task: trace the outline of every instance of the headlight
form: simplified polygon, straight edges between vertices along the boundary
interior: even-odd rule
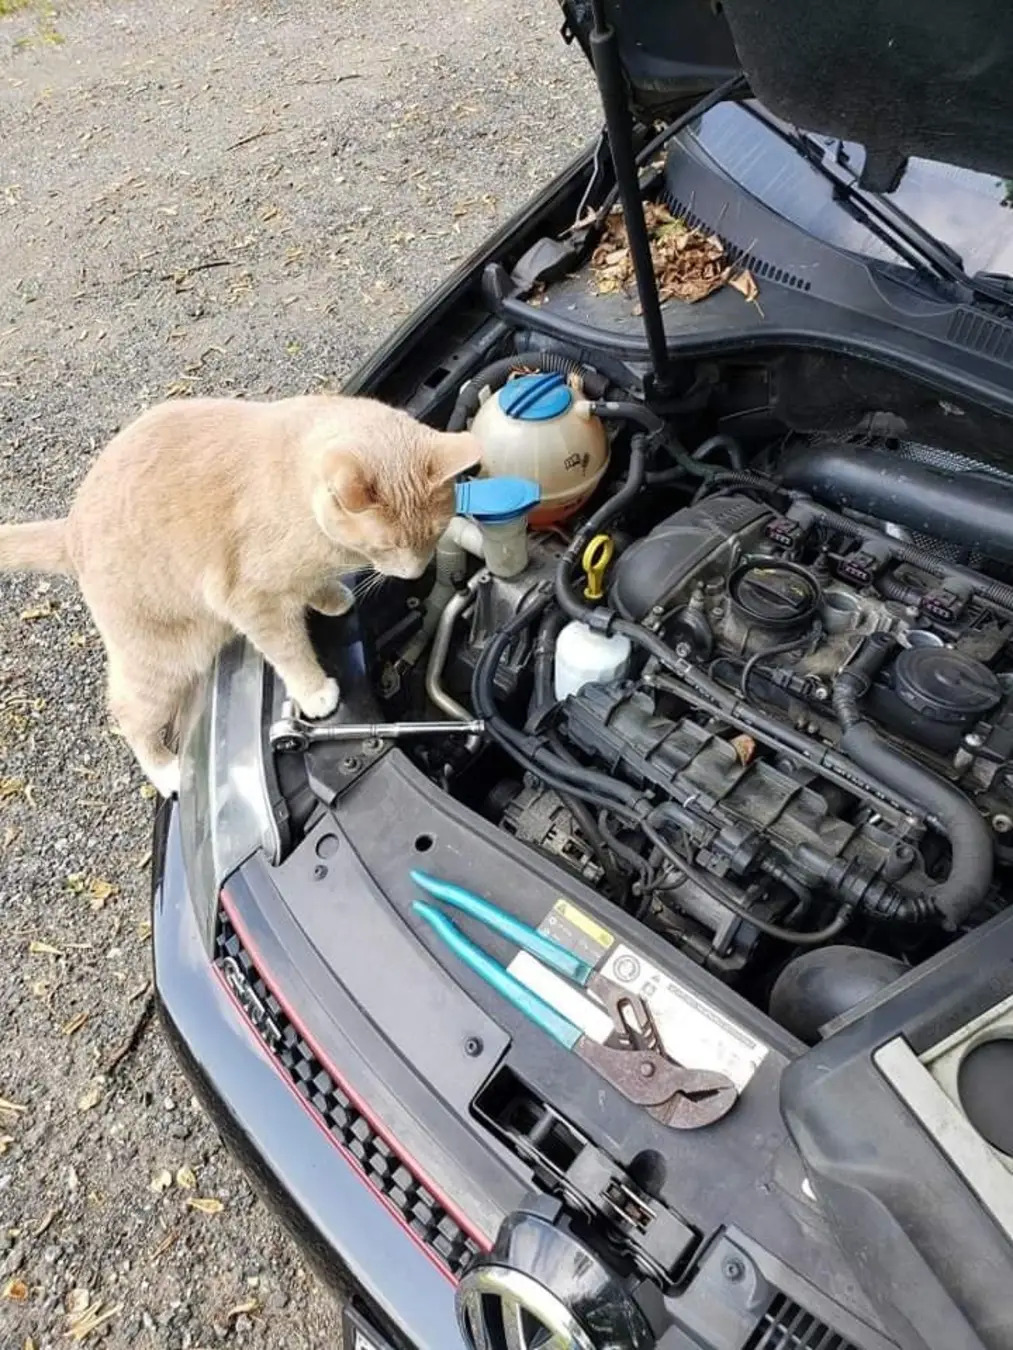
[[[272,862],[279,861],[281,842],[265,775],[263,721],[266,668],[253,646],[239,638],[221,651],[211,671],[196,690],[185,712],[180,737],[181,789],[179,807],[181,839],[187,876],[202,936],[211,950],[218,892],[231,873],[256,851],[262,850]]]

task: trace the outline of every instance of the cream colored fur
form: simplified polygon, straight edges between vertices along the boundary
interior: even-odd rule
[[[244,634],[272,664],[307,717],[324,718],[338,705],[338,685],[321,669],[306,632],[306,608],[338,616],[354,603],[341,575],[372,566],[381,575],[419,577],[453,511],[453,478],[478,460],[478,444],[469,433],[443,434],[373,400],[322,396],[257,403],[232,400],[173,401],[149,410],[112,440],[85,477],[66,520],[0,526],[0,569],[62,572],[75,575],[107,650],[110,709],[148,778],[166,796],[178,789],[178,762],[171,746],[179,711],[196,678],[209,667],[222,644],[237,633]]]

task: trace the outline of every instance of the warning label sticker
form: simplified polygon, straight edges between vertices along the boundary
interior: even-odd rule
[[[559,898],[538,929],[555,940],[617,984],[644,999],[654,1019],[664,1051],[681,1066],[724,1072],[742,1092],[770,1051],[765,1044],[630,947],[616,941],[615,935],[571,902]],[[510,972],[581,1029],[585,1035],[604,1045],[615,1030],[604,1007],[591,994],[574,986],[522,951],[510,962]]]

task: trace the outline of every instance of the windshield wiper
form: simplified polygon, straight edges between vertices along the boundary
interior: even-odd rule
[[[857,178],[844,162],[842,142],[837,142],[835,149],[829,149],[808,133],[787,127],[756,104],[743,104],[746,111],[804,158],[812,167],[832,184],[836,195],[846,202],[856,217],[912,266],[956,287],[966,299],[977,298],[1001,306],[1009,312],[1013,307],[1013,291],[1001,278],[966,273],[960,253],[927,230],[898,206],[880,194],[864,190],[857,185]]]

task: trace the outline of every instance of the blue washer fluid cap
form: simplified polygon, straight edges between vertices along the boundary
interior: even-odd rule
[[[518,477],[501,476],[466,480],[455,485],[456,510],[458,514],[471,517],[480,523],[496,524],[509,522],[527,514],[540,500],[540,487],[536,482]]]
[[[547,421],[562,415],[569,410],[573,402],[573,394],[563,375],[556,373],[537,373],[519,377],[509,381],[499,392],[498,397],[500,409],[508,416],[525,421]]]

